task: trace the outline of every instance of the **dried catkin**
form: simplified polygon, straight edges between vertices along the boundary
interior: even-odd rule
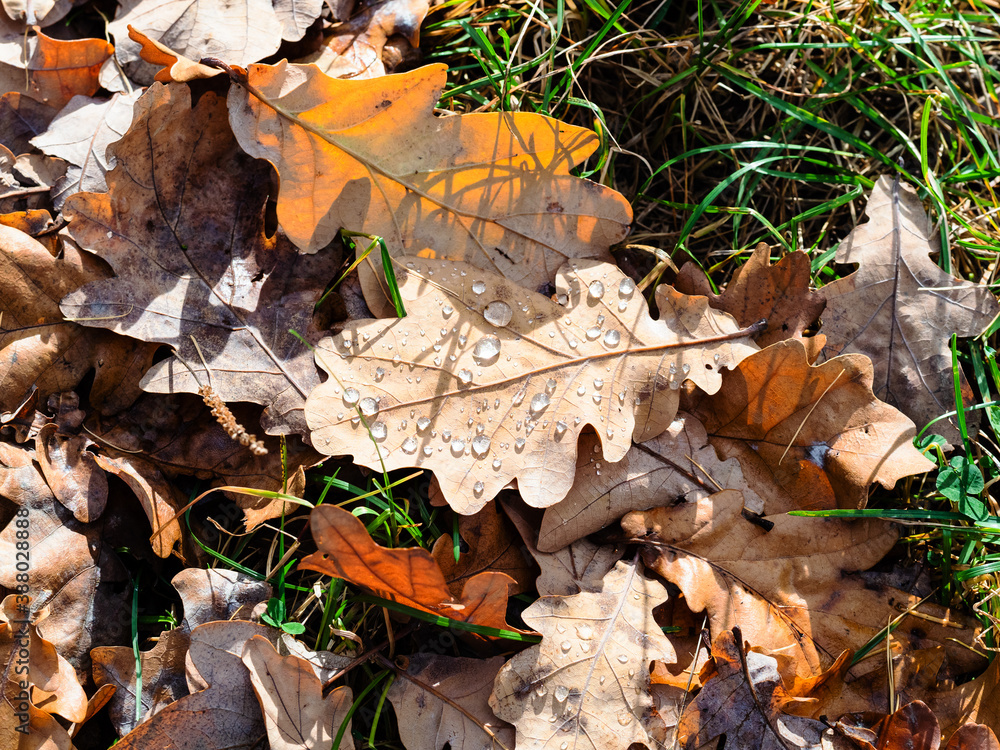
[[[262,442],[258,440],[255,435],[247,432],[243,426],[239,424],[230,410],[211,386],[201,386],[197,392],[211,409],[212,414],[230,437],[245,446],[255,455],[264,455],[269,452]]]

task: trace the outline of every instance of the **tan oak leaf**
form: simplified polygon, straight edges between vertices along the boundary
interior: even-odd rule
[[[988,287],[956,278],[933,263],[928,255],[939,251],[939,237],[913,187],[883,175],[874,186],[865,211],[869,221],[856,227],[837,248],[836,263],[858,264],[858,270],[820,289],[827,301],[821,330],[827,337],[822,359],[848,353],[868,354],[875,366],[873,385],[875,396],[901,410],[920,427],[941,415],[955,409],[955,391],[949,342],[952,333],[962,337],[978,335],[1000,311],[1000,306]],[[940,421],[932,428],[952,442],[961,439],[956,425]],[[973,393],[959,367],[963,398],[968,403]],[[967,425],[977,426],[979,412],[968,412]]]
[[[588,424],[597,431],[605,461],[622,460],[637,434],[657,435],[668,427],[676,414],[680,384],[687,379],[709,393],[720,388],[722,368],[732,367],[756,348],[728,314],[710,310],[704,297],[686,297],[666,288],[659,321],[652,318],[634,283],[611,264],[581,260],[559,272],[558,284],[566,305],[518,287],[501,277],[461,263],[414,259],[401,266],[397,277],[408,314],[403,319],[350,321],[336,337],[322,340],[315,357],[330,378],[311,393],[305,408],[314,448],[329,455],[352,454],[356,462],[376,469],[414,467],[432,469],[447,502],[462,515],[476,512],[514,478],[527,504],[542,508],[560,501],[573,485],[579,434]]]
[[[556,750],[564,745],[581,750],[624,750],[635,742],[654,749],[666,739],[668,729],[656,711],[650,692],[649,664],[653,659],[672,663],[675,659],[674,649],[653,618],[652,609],[668,599],[665,587],[644,575],[640,562],[620,562],[605,577],[601,591],[541,598],[523,612],[524,622],[543,634],[542,642],[516,655],[498,674],[490,703],[498,717],[516,726],[518,750]]]

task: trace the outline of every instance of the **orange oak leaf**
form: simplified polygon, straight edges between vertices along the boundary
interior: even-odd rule
[[[185,82],[212,77],[221,73],[221,69],[208,67],[185,57],[169,48],[160,42],[150,38],[128,24],[128,36],[131,40],[140,44],[139,54],[142,60],[152,65],[163,66],[155,75],[153,80],[163,83],[176,82]]]
[[[281,180],[277,211],[279,223],[302,252],[315,252],[331,241],[342,228],[383,237],[391,254],[460,260],[503,275],[530,291],[553,281],[557,268],[568,258],[610,259],[608,247],[626,235],[632,214],[625,198],[609,188],[572,176],[568,171],[588,157],[598,146],[596,133],[532,113],[496,113],[437,118],[432,114],[446,80],[445,65],[430,65],[408,73],[365,80],[343,80],[327,77],[315,67],[281,63],[274,66],[254,65],[248,71],[245,85],[231,87],[229,100],[231,122],[242,147],[252,155],[274,163]],[[378,316],[389,313],[376,274],[362,265],[362,283],[368,304]]]
[[[40,32],[28,39],[27,54],[19,63],[26,75],[22,72],[21,82],[15,90],[57,109],[63,107],[75,95],[93,96],[100,86],[98,77],[101,66],[114,53],[114,47],[106,41],[98,39],[79,39],[68,41],[57,40]]]
[[[700,419],[708,432],[710,442],[724,459],[739,457],[746,482],[765,500],[766,515],[804,508],[865,507],[868,487],[876,482],[889,489],[902,477],[929,471],[934,465],[913,447],[914,425],[904,414],[875,398],[872,392],[873,369],[869,358],[859,355],[842,356],[815,367],[808,363],[805,348],[801,341],[790,340],[776,343],[743,360],[738,367],[724,376],[721,391],[711,396],[695,392],[685,408]]]
[[[465,584],[460,599],[453,598],[441,570],[431,554],[421,548],[395,549],[381,547],[372,540],[361,521],[350,513],[334,506],[322,505],[313,510],[310,516],[311,530],[319,550],[300,562],[299,568],[313,570],[342,579],[371,590],[380,596],[410,607],[451,619],[501,629],[511,630],[505,619],[509,587],[514,580],[504,573],[484,572],[471,577]]]

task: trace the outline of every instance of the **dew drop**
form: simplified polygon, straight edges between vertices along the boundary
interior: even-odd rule
[[[535,687],[535,693],[540,697],[545,695],[547,691],[544,682],[539,682]]]
[[[393,363],[397,365],[401,363],[401,355],[397,353],[393,358]]]
[[[713,355],[713,361],[717,364],[719,363],[720,359],[720,355],[721,354],[717,353]]]
[[[619,312],[623,312],[627,310],[628,305],[628,301],[626,300],[620,300],[618,304],[618,310]]]
[[[593,400],[596,405],[600,405],[602,398],[601,394],[594,394],[592,398],[593,398]]]
[[[482,494],[484,490],[484,485],[482,481],[477,481],[474,485],[473,490],[474,488],[474,493],[478,496]]]
[[[484,457],[489,451],[491,443],[490,438],[481,434],[472,439],[471,445],[472,453],[478,458]]]
[[[565,294],[558,294],[556,298],[557,304],[564,306],[568,303],[568,296]]]
[[[618,292],[619,296],[627,299],[632,297],[636,289],[636,286],[634,282],[631,278],[625,278],[619,283]]]
[[[487,335],[480,339],[476,344],[473,350],[472,356],[476,363],[482,366],[486,366],[494,364],[499,359],[501,348],[501,344],[498,337],[491,335]]]
[[[620,654],[617,658],[618,662],[622,664],[628,663],[627,662],[629,657],[625,654]]]
[[[463,334],[459,336],[458,341],[460,347],[464,347],[466,344],[468,339],[466,335]]]
[[[423,450],[423,454],[428,457],[429,457],[433,454],[433,450],[430,446],[426,446]]]
[[[360,400],[359,405],[362,415],[366,417],[371,417],[377,414],[379,410],[378,404],[375,398],[367,397]]]
[[[606,680],[606,676],[605,675],[601,675],[599,678],[599,684],[603,685],[604,684]]]
[[[424,433],[429,427],[431,423],[430,419],[426,417],[422,417],[417,420],[416,425],[418,432]]]
[[[475,294],[480,295],[486,291],[486,284],[480,280],[476,280],[472,286],[472,290]]]
[[[605,291],[603,283],[595,280],[588,286],[588,294],[591,299],[598,300],[602,298]]]
[[[457,375],[459,380],[462,385],[467,385],[471,382],[473,377],[472,372],[466,369],[461,369]]]
[[[686,364],[683,364],[681,369],[682,373],[686,375],[690,372],[691,368],[690,364]]]
[[[345,389],[343,396],[344,403],[349,406],[353,406],[358,403],[360,396],[359,392],[354,388],[349,387]]]
[[[561,703],[568,699],[569,693],[569,689],[565,686],[560,685],[556,687],[553,694],[556,701]],[[561,645],[564,652],[570,650],[570,646],[569,642],[565,642]]]
[[[609,427],[608,427],[606,431],[606,434],[609,440],[614,438],[613,437],[614,433],[613,428]]]
[[[546,394],[550,396],[553,394],[557,386],[557,381],[551,378],[547,380],[545,388]]]
[[[603,343],[610,348],[614,348],[619,345],[621,337],[618,331],[613,329],[606,332],[603,338]]]
[[[524,438],[517,438],[514,443],[516,452],[522,451],[524,447],[526,442]]]
[[[512,405],[515,407],[519,406],[522,402],[525,395],[525,391],[520,389],[512,398]]]
[[[560,744],[560,750],[567,750],[568,746],[568,742],[565,741]]]
[[[401,449],[405,454],[410,455],[414,454],[417,450],[418,445],[416,439],[412,437],[407,437],[401,445]]]
[[[492,302],[485,308],[484,317],[489,324],[499,327],[506,327],[511,321],[513,312],[509,305],[502,301],[497,300]]]
[[[502,460],[499,458],[495,458],[492,463],[492,466],[494,470],[498,470],[500,469],[502,465]]]
[[[449,305],[445,305],[442,309],[443,316],[446,318],[450,317],[455,310]]]
[[[576,349],[579,343],[575,338],[571,338],[568,342],[567,341],[568,345],[571,349]]]
[[[450,440],[451,438],[451,430],[446,429],[442,431],[442,439],[446,442]]]
[[[459,438],[457,438],[451,441],[450,448],[453,455],[458,456],[463,455],[465,448],[465,441]]]
[[[602,330],[600,326],[593,326],[587,330],[586,335],[587,339],[591,341],[596,340],[600,335]]]
[[[375,421],[370,427],[370,432],[373,439],[378,442],[383,441],[387,435],[387,427],[385,423],[380,421]]]
[[[561,436],[565,432],[568,427],[567,423],[561,420],[556,422],[555,427],[555,434],[557,437]]]
[[[629,725],[632,721],[632,715],[628,713],[623,713],[618,716],[618,723],[624,727]]]
[[[548,395],[544,393],[539,393],[533,397],[530,403],[529,410],[532,415],[536,417],[542,413],[547,408],[550,403],[550,399]]]
[[[579,638],[583,640],[588,640],[592,637],[593,633],[592,627],[586,624],[581,625],[577,626],[576,631]]]
[[[595,379],[593,382],[595,389],[599,390],[603,388],[604,383],[603,379]]]
[[[567,652],[571,650],[573,644],[568,640],[562,642],[560,647],[563,652]]]
[[[381,382],[387,372],[381,367],[377,367],[375,371],[374,376],[376,382]]]

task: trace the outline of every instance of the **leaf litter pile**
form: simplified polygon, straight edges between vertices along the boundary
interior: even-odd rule
[[[948,335],[978,336],[1000,311],[989,288],[952,277],[932,262],[938,238],[914,189],[883,176],[869,193],[865,218],[840,245],[835,260],[858,269],[817,291],[809,288],[809,258],[760,246],[719,295],[696,265],[683,267],[669,286],[628,276],[609,252],[627,236],[633,215],[623,195],[573,173],[599,146],[596,133],[532,113],[436,113],[447,70],[439,64],[391,74],[415,38],[428,5],[399,0],[368,7],[334,28],[312,55],[260,64],[315,26],[321,3],[207,4],[196,18],[169,4],[129,0],[108,27],[118,47],[96,39],[58,41],[40,31],[69,11],[69,3],[5,4],[0,26],[0,378],[0,652],[5,667],[0,715],[4,747],[49,748],[118,748],[367,748],[391,704],[398,727],[393,745],[412,750],[658,748],[999,748],[1000,670],[988,665],[981,623],[907,590],[904,576],[883,563],[901,534],[887,519],[797,515],[796,511],[863,510],[873,489],[915,480],[935,466],[914,444],[915,432],[972,390],[953,361]],[[979,412],[935,423],[941,446],[962,442]],[[344,510],[333,499],[367,481],[377,503]],[[991,512],[968,481],[963,513],[985,520]],[[138,600],[151,591],[166,604],[155,617]],[[256,531],[273,535],[264,547],[238,541]],[[417,533],[453,516],[437,539]]]

